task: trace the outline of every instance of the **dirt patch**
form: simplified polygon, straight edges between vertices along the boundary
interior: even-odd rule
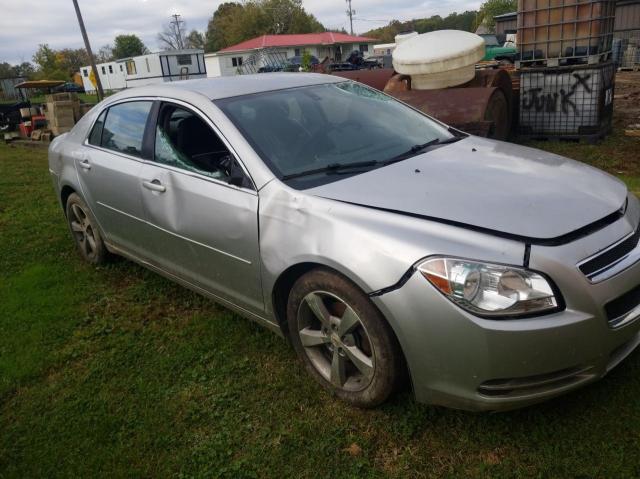
[[[631,124],[640,123],[640,72],[634,72],[622,71],[617,73],[616,78],[614,101],[614,127],[618,127],[623,128]]]

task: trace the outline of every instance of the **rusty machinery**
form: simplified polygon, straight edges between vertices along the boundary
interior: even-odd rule
[[[393,69],[379,69],[333,72],[334,75],[360,82],[390,95],[449,125],[472,134],[502,140],[507,139],[511,132],[514,104],[512,81],[508,72],[504,69],[488,68],[476,69],[476,74],[472,80],[460,86],[431,90],[417,90],[411,88],[411,80],[409,76],[397,74]]]

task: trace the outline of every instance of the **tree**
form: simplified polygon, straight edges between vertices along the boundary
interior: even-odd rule
[[[234,18],[238,19],[243,18],[245,8],[242,4],[233,2],[226,2],[219,5],[209,21],[206,34],[206,38],[205,51],[217,51],[225,47],[241,41],[245,38],[241,31],[240,22],[234,22]]]
[[[22,76],[30,79],[31,78],[33,77],[35,73],[35,69],[32,63],[28,62],[23,62],[19,65],[17,65],[13,68],[15,69],[18,76]]]
[[[395,41],[395,36],[400,33],[406,31],[415,31],[419,33],[423,33],[445,29],[451,29],[467,31],[474,31],[475,27],[476,11],[466,11],[460,14],[453,12],[443,19],[440,15],[435,15],[428,18],[417,19],[401,22],[397,20],[393,20],[386,26],[371,30],[363,34],[364,36],[376,38],[382,43],[390,43]]]
[[[495,16],[503,14],[517,11],[517,0],[486,0],[480,7],[478,19],[478,23],[484,25],[488,30],[488,31],[493,33],[495,30]]]
[[[6,62],[2,62],[1,64],[0,62],[0,78],[6,78],[15,76],[15,74],[14,67],[10,64]]]
[[[169,50],[180,50],[184,49],[188,42],[186,35],[186,25],[184,21],[180,20],[180,16],[176,14],[171,18],[173,19],[163,26],[163,30],[156,36],[162,46]]]
[[[113,52],[113,48],[110,44],[106,44],[101,47],[98,51],[96,55],[96,63],[102,63],[109,62],[114,60]]]
[[[81,67],[90,64],[90,61],[85,48],[75,49],[64,48],[55,52],[56,64],[57,69],[64,71],[68,77],[72,76],[75,72],[79,71]]]
[[[123,34],[115,37],[112,52],[113,59],[119,59],[142,55],[149,53],[148,49],[137,35],[133,34]]]
[[[37,65],[37,70],[34,76],[38,79],[63,80],[68,80],[69,76],[69,72],[65,71],[58,63],[64,58],[58,55],[58,52],[52,49],[46,44],[40,44],[33,57],[33,62]]]
[[[205,49],[205,38],[204,34],[196,30],[192,30],[186,37],[186,47],[192,49]]]
[[[285,34],[321,32],[325,31],[324,27],[315,17],[304,10],[301,0],[249,0],[242,3],[229,2],[221,4],[214,13],[209,22],[206,35],[206,51],[216,51],[231,45],[265,34]]]

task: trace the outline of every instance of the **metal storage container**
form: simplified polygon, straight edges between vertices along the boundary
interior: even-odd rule
[[[613,109],[615,66],[611,61],[596,65],[590,65],[531,68],[520,70],[519,119],[518,131],[520,136],[535,138],[554,138],[596,140],[610,132]]]
[[[583,63],[594,64],[608,59],[611,51],[615,13],[615,0],[518,0],[517,29],[520,57],[517,63],[518,67],[535,62],[549,66]]]

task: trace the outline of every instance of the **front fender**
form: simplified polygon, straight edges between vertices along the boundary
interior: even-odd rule
[[[446,254],[496,262],[522,265],[524,256],[524,244],[453,226],[391,212],[382,211],[314,196],[290,188],[275,179],[260,190],[259,215],[260,249],[262,262],[261,270],[265,303],[269,314],[273,312],[272,294],[275,283],[282,273],[292,266],[301,263],[317,263],[333,268],[353,281],[366,293],[384,290],[396,284],[419,259],[434,254]]]

